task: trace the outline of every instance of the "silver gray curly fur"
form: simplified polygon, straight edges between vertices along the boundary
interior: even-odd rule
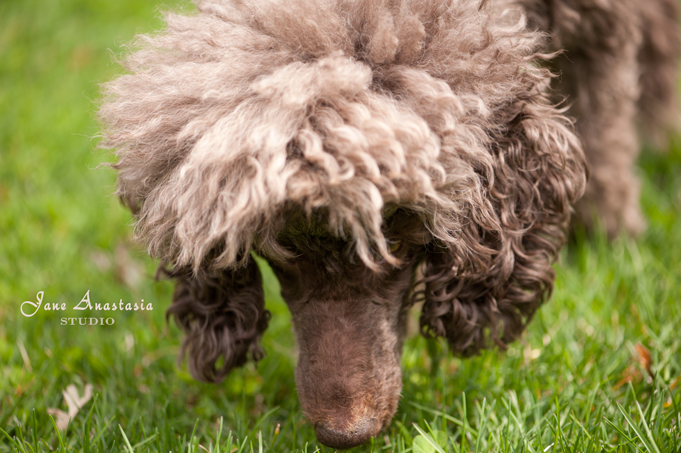
[[[391,260],[381,231],[383,207],[390,202],[422,212],[432,234],[447,243],[462,244],[458,233],[473,215],[493,229],[503,229],[483,189],[489,184],[479,172],[493,173],[493,134],[504,134],[505,106],[534,96],[531,138],[538,148],[550,148],[556,162],[571,172],[579,172],[579,145],[564,117],[541,98],[548,81],[548,72],[535,63],[540,35],[522,31],[524,23],[496,24],[485,14],[478,13],[479,1],[407,3],[391,8],[378,2],[289,1],[284,9],[278,2],[202,2],[196,3],[202,14],[191,16],[167,14],[168,32],[159,35],[138,37],[140,48],[123,63],[131,73],[105,85],[107,99],[99,113],[108,128],[104,145],[118,150],[119,194],[137,213],[139,234],[153,256],[176,265],[200,268],[210,250],[221,249],[211,266],[230,267],[251,248],[285,258],[287,252],[278,247],[272,220],[287,202],[299,204],[308,212],[321,207],[329,208],[330,228],[353,239],[361,260],[372,267],[371,249],[376,246],[383,259]],[[581,181],[568,189],[578,195]]]

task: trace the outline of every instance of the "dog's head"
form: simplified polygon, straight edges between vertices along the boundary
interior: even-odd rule
[[[269,320],[253,253],[264,257],[275,271],[292,315],[300,352],[296,376],[301,404],[323,444],[340,448],[355,446],[376,434],[395,414],[401,388],[400,357],[407,310],[416,301],[424,301],[420,327],[425,335],[446,337],[453,353],[466,356],[494,344],[502,345],[516,338],[553,287],[552,263],[564,241],[572,205],[585,188],[585,163],[579,144],[562,112],[549,105],[544,93],[551,75],[536,63],[540,35],[524,31],[522,19],[510,24],[509,14],[496,15],[489,4],[478,0],[409,2],[304,0],[282,2],[209,0],[198,3],[200,14],[189,17],[169,14],[167,33],[141,38],[142,48],[125,60],[131,73],[106,85],[107,98],[99,113],[108,128],[104,145],[118,149],[119,194],[136,215],[138,232],[152,255],[168,265],[179,282],[171,311],[187,334],[184,344],[194,376],[217,382],[233,367],[262,354],[258,342]]]

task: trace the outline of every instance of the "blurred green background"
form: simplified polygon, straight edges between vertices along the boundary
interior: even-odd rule
[[[100,84],[123,71],[114,61],[134,35],[163,27],[160,11],[170,8],[193,11],[193,5],[161,4],[144,0],[0,0],[0,429],[0,451],[120,451],[127,443],[135,451],[211,450],[217,443],[228,451],[330,451],[316,444],[314,432],[301,414],[294,383],[295,350],[288,312],[278,296],[276,280],[266,271],[267,303],[274,316],[263,343],[269,355],[261,362],[236,371],[220,386],[197,383],[175,363],[182,334],[163,319],[173,288],[166,282],[153,282],[155,265],[132,239],[131,218],[113,195],[116,174],[102,163],[113,160],[109,153],[96,149],[98,128],[95,118]],[[467,361],[448,358],[442,344],[412,335],[406,346],[403,361],[405,386],[399,412],[385,435],[358,449],[364,451],[559,451],[679,451],[679,395],[681,324],[681,144],[677,140],[666,153],[645,152],[641,160],[644,208],[651,226],[638,241],[622,239],[610,245],[601,237],[577,238],[563,254],[554,297],[535,319],[525,338],[504,354],[492,350]],[[62,326],[59,318],[83,316],[72,308],[89,292],[92,303],[152,302],[154,311],[114,312],[114,326]],[[72,383],[81,395],[90,383],[96,397],[86,403],[65,431],[54,428],[47,409],[68,410],[62,392]],[[44,312],[30,318],[20,315],[22,301],[36,301],[38,291],[44,291],[44,303],[66,303],[66,312]],[[216,439],[222,417],[224,433]]]

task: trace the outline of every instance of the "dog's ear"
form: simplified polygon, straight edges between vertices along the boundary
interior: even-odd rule
[[[197,272],[184,269],[175,269],[164,272],[177,281],[172,304],[165,316],[172,316],[186,334],[183,341],[179,362],[187,355],[191,374],[198,380],[217,383],[224,379],[232,368],[244,365],[250,356],[254,360],[259,360],[264,355],[259,342],[268,325],[270,314],[265,308],[260,271],[255,261],[250,257],[246,265],[235,269],[210,271],[202,269]]]
[[[505,117],[498,118],[501,126],[492,135],[489,147],[491,165],[474,170],[479,178],[480,200],[464,207],[461,229],[451,233],[452,241],[441,241],[433,246],[426,258],[422,296],[425,300],[420,323],[424,336],[445,336],[454,355],[469,356],[494,344],[503,347],[521,334],[538,307],[550,296],[555,275],[552,265],[565,242],[573,205],[583,193],[587,175],[582,149],[568,122],[558,110],[548,105],[542,96],[537,96],[529,101],[506,106]]]

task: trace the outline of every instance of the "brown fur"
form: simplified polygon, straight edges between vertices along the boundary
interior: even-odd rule
[[[563,49],[563,54],[553,61],[553,68],[562,75],[555,85],[561,96],[565,96],[572,106],[568,114],[576,119],[577,130],[583,143],[591,175],[585,196],[577,207],[579,220],[590,230],[598,221],[612,237],[623,231],[635,235],[643,231],[645,224],[639,205],[640,188],[634,165],[640,150],[638,123],[645,127],[648,138],[661,145],[668,132],[678,126],[676,93],[678,57],[681,47],[681,38],[678,25],[679,7],[677,0],[518,0],[520,4],[529,11],[530,21],[537,28],[551,34],[551,49]]]
[[[629,127],[638,111],[672,111],[668,85],[673,78],[672,58],[677,44],[667,42],[664,31],[643,32],[639,23],[665,21],[668,30],[676,30],[668,16],[676,10],[669,0],[653,2],[670,13],[647,12],[638,23],[637,2],[590,1],[370,0],[204,0],[197,3],[199,15],[167,14],[168,29],[156,36],[139,36],[136,50],[123,62],[130,73],[107,84],[100,116],[106,126],[104,146],[117,149],[120,196],[136,215],[138,235],[179,283],[169,312],[187,333],[183,346],[195,377],[216,382],[251,356],[256,360],[263,354],[257,343],[269,321],[253,253],[266,257],[281,283],[282,294],[291,311],[300,353],[296,376],[301,404],[323,444],[342,449],[364,442],[388,425],[397,408],[401,386],[400,360],[407,311],[416,301],[424,301],[420,325],[425,336],[445,336],[454,354],[468,356],[484,348],[514,341],[551,292],[554,276],[551,266],[565,241],[572,209],[586,187],[586,164],[580,143],[565,112],[552,105],[547,90],[552,80],[547,64],[563,71],[558,91],[569,96],[595,175],[583,213],[597,204],[610,231],[640,229],[635,186],[623,189],[638,142]],[[570,52],[554,60],[542,53],[564,47]],[[638,83],[653,87],[639,97]],[[415,282],[418,267],[422,268],[422,285]],[[518,5],[531,19],[528,28]]]

